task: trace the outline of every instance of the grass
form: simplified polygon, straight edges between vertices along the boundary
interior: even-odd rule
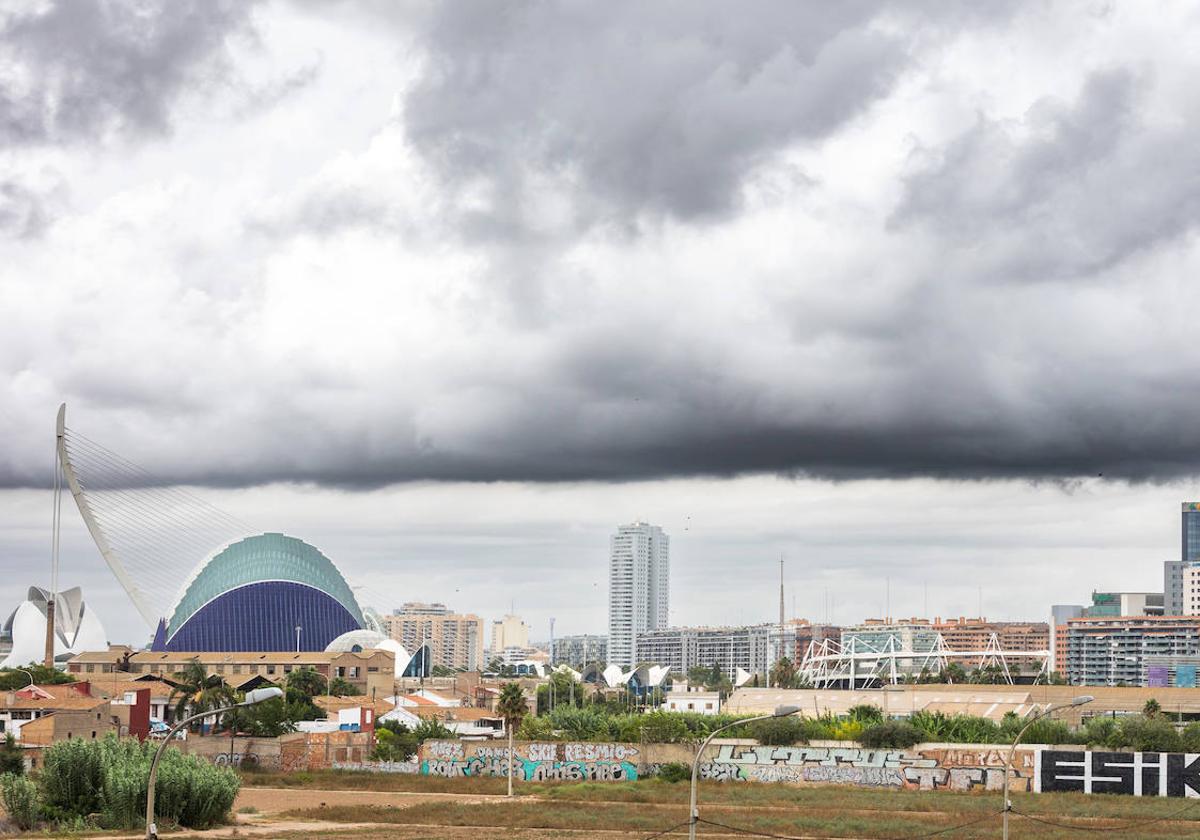
[[[961,840],[990,840],[999,836],[999,792],[958,793],[829,786],[795,786],[783,784],[701,782],[702,817],[737,828],[789,836],[884,838],[913,837],[979,820],[977,824],[944,832],[943,837]],[[479,827],[478,837],[490,836],[489,828],[595,831],[600,828],[648,835],[686,820],[689,785],[650,780],[626,783],[582,783],[520,784],[518,801],[495,799],[482,804],[445,800],[389,807],[375,805],[302,808],[279,814],[279,818],[418,826]],[[1197,800],[1061,793],[1014,795],[1013,833],[1015,837],[1064,840],[1089,834],[1079,829],[1102,829],[1111,838],[1171,838],[1200,836],[1200,804]],[[448,779],[434,777],[354,773],[333,771],[326,777],[312,773],[311,787],[326,789],[365,789],[431,793],[500,794],[506,781],[487,777]],[[1020,812],[1066,826],[1049,826],[1021,816]],[[383,782],[382,786],[355,784],[362,777]],[[730,833],[711,826],[701,826],[701,833]]]
[[[512,829],[615,830],[647,835],[686,821],[687,806],[651,804],[629,809],[626,804],[575,801],[531,802],[527,801],[468,804],[451,801],[427,802],[408,807],[340,806],[292,811],[282,816],[292,819],[453,827],[503,827]],[[761,807],[747,809],[707,804],[702,811],[702,818],[740,829],[780,835],[829,837],[900,838],[922,835],[979,820],[974,824],[941,835],[962,840],[991,840],[999,835],[1000,817],[992,810],[917,812],[901,810],[845,811],[837,807],[813,808]],[[1172,838],[1197,836],[1194,822],[1164,822],[1129,826],[1127,831],[1111,830],[1128,824],[1126,820],[1087,821],[1088,828],[1108,828],[1107,837]],[[1012,824],[1017,837],[1036,837],[1040,840],[1062,840],[1080,836],[1081,821],[1073,828],[1034,824],[1014,815]],[[699,834],[728,834],[728,829],[702,824]],[[951,799],[976,799],[950,794]],[[1070,818],[1060,816],[1054,821],[1069,822]]]
[[[408,774],[342,770],[321,770],[308,772],[254,771],[241,773],[243,787],[302,788],[328,790],[354,790],[434,793],[491,794],[502,794],[506,792],[507,779],[490,777],[471,777],[449,778]],[[533,787],[522,784],[522,788]]]

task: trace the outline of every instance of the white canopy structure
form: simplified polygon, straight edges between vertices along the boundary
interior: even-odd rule
[[[54,662],[63,662],[81,652],[107,649],[108,643],[104,629],[94,612],[84,602],[80,588],[76,587],[56,593],[55,604]],[[33,662],[42,662],[45,651],[48,608],[51,593],[39,587],[30,587],[26,599],[9,616],[3,627],[3,635],[11,641],[11,649],[0,664],[2,668],[20,667]]]

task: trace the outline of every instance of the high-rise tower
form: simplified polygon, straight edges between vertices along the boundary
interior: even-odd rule
[[[669,540],[660,527],[640,522],[621,526],[610,539],[610,569],[608,662],[627,669],[633,666],[637,636],[644,631],[667,628],[669,599]]]

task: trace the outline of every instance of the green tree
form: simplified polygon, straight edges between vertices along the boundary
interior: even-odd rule
[[[376,745],[372,753],[372,758],[377,761],[404,762],[410,760],[417,751],[420,743],[415,733],[404,724],[397,721],[385,721],[376,728]]]
[[[1155,717],[1161,713],[1161,705],[1156,699],[1150,698],[1145,703],[1143,707],[1142,714],[1149,718]]]
[[[515,730],[520,726],[528,711],[525,698],[525,692],[518,683],[510,682],[504,684],[501,689],[497,705],[497,712],[503,717],[508,735],[508,786],[507,794],[510,798],[514,794],[512,789],[514,757],[513,739]]]
[[[348,681],[340,677],[335,677],[329,682],[328,689],[328,694],[335,696],[351,696],[357,693],[355,687]]]
[[[327,679],[310,666],[294,670],[286,676],[285,682],[287,690],[309,698],[326,693]]]
[[[942,679],[938,680],[940,682],[959,684],[968,682],[968,676],[964,668],[957,663],[951,663],[948,664],[941,674]]]
[[[174,707],[175,720],[181,720],[186,716],[231,705],[235,700],[235,694],[219,675],[214,674],[210,675],[198,659],[193,659],[182,671],[175,674],[168,703]],[[195,727],[203,721],[198,721],[191,726]]]
[[[76,681],[73,676],[54,667],[48,668],[41,664],[31,662],[22,669],[12,668],[0,669],[0,691],[10,691],[23,688],[29,684],[31,675],[35,685],[47,685],[68,684]]]
[[[276,698],[250,706],[237,708],[226,714],[222,724],[232,732],[258,737],[277,737],[297,730],[297,722],[306,718],[302,717],[308,710],[307,704],[287,702],[284,698]]]
[[[771,667],[769,675],[769,684],[774,687],[779,688],[791,688],[795,681],[796,677],[796,671],[795,667],[789,658],[785,656],[777,660],[775,664]]]
[[[10,732],[5,734],[4,742],[0,747],[0,774],[7,774],[20,775],[24,773],[24,765],[23,750],[17,743],[13,734]]]

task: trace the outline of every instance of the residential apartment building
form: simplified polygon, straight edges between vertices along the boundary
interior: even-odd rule
[[[660,527],[640,522],[621,526],[610,539],[610,560],[608,662],[627,669],[635,664],[637,639],[642,633],[665,629],[668,624],[669,602],[669,540]]]
[[[529,648],[529,627],[519,616],[508,614],[499,620],[493,621],[491,631],[491,642],[489,650],[493,655],[498,655],[507,648]]]
[[[933,627],[941,635],[948,649],[958,652],[983,652],[993,648],[1004,650],[1009,658],[1019,652],[1043,653],[1049,650],[1051,633],[1049,625],[1045,622],[990,622],[983,618],[958,617],[944,620],[936,618]],[[974,657],[961,657],[961,664],[974,666],[977,661]],[[1039,666],[1043,657],[1037,657]]]
[[[555,638],[553,645],[553,664],[565,664],[580,671],[587,664],[598,662],[607,663],[607,651],[608,641],[607,636],[599,634],[594,635],[584,634]]]
[[[818,624],[812,623],[805,619],[793,619],[786,623],[794,637],[794,652],[792,659],[797,664],[802,663],[812,645],[820,646],[823,641],[841,642],[842,627],[830,624]]]
[[[1065,663],[1064,676],[1074,685],[1117,685],[1142,686],[1146,684],[1148,664],[1161,662],[1160,657],[1189,657],[1200,654],[1200,617],[1182,616],[1085,616],[1068,620],[1065,638]]]
[[[454,614],[442,605],[407,604],[391,615],[382,617],[383,631],[410,651],[417,651],[424,643],[429,645],[431,665],[461,670],[483,670],[484,620],[475,614]],[[412,612],[404,612],[409,607],[414,608]]]
[[[1066,664],[1067,620],[1082,617],[1084,608],[1082,605],[1052,605],[1051,610],[1051,670],[1065,676]]]
[[[639,634],[636,645],[636,661],[668,667],[672,673],[685,676],[690,668],[700,666],[710,668],[715,666],[732,681],[736,679],[738,668],[752,674],[767,674],[774,661],[773,653],[779,637],[778,625],[769,623],[740,627],[692,627],[652,630]]]
[[[400,609],[393,610],[393,615],[423,615],[440,616],[449,615],[450,611],[444,604],[438,603],[412,602],[405,602]]]
[[[121,671],[135,675],[156,675],[168,678],[183,671],[190,663],[198,661],[208,673],[220,676],[228,683],[239,687],[251,682],[253,677],[260,677],[270,682],[279,682],[296,669],[309,668],[327,678],[341,678],[350,683],[358,693],[369,694],[373,690],[382,696],[392,690],[396,656],[391,651],[372,649],[355,652],[191,652],[128,651],[117,648],[105,651],[85,652],[71,658],[67,664],[67,671],[79,679],[88,680],[90,675],[98,675]],[[96,678],[98,683],[104,684],[104,679]]]

